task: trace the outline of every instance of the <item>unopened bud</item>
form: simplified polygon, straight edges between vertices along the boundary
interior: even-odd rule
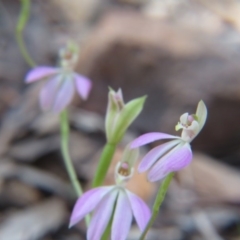
[[[140,113],[142,110],[146,97],[142,97],[135,99],[131,101],[126,104],[124,102],[122,92],[120,88],[116,93],[114,90],[110,89],[109,91],[108,100],[108,104],[105,124],[107,139],[108,143],[112,143],[116,144],[120,142],[124,135],[127,129]]]

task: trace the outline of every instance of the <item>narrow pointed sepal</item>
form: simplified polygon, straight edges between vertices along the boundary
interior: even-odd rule
[[[115,202],[119,192],[118,189],[113,189],[113,190],[105,195],[97,206],[93,214],[87,233],[87,240],[100,240],[110,220],[114,207]]]
[[[69,228],[76,224],[77,222],[81,221],[84,217],[86,215],[95,209],[96,207],[106,194],[110,192],[113,188],[114,187],[98,187],[100,188],[95,188],[88,191],[81,196],[77,201],[72,212],[70,220]]]
[[[197,120],[199,124],[199,130],[200,132],[203,127],[206,121],[207,117],[207,109],[205,103],[201,100],[198,104],[198,106],[196,112]]]
[[[82,75],[76,74],[74,74],[75,83],[77,91],[80,96],[83,100],[87,100],[88,96],[89,96],[92,86],[92,82],[86,77]]]
[[[141,231],[143,231],[145,228],[150,218],[151,214],[151,212],[149,208],[145,202],[139,197],[133,193],[129,192],[131,191],[126,191],[132,209],[133,215],[137,223],[137,224]]]
[[[72,79],[69,77],[68,79],[64,80],[60,87],[56,96],[55,101],[53,107],[53,111],[57,113],[59,113],[65,109],[68,106],[72,100],[74,95],[74,86],[73,79]]]
[[[25,79],[25,83],[31,83],[42,79],[45,78],[52,76],[58,73],[59,71],[59,69],[54,67],[43,66],[39,66],[34,68],[29,71]]]
[[[131,207],[126,191],[120,189],[118,199],[117,201],[112,225],[111,240],[126,240],[127,238],[128,233],[130,229],[132,221],[132,216],[133,216]]]
[[[53,78],[48,80],[43,87],[40,92],[39,98],[40,104],[41,107],[43,111],[47,111],[51,110],[55,102],[55,101],[61,82],[62,81],[60,76],[57,76]]]
[[[135,148],[140,147],[142,146],[158,140],[171,139],[179,139],[180,137],[167,134],[159,132],[150,132],[152,133],[147,133],[142,135],[134,140],[132,142],[130,146],[131,148]]]

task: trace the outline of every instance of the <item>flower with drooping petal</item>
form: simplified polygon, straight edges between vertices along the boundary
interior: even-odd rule
[[[136,148],[158,140],[171,140],[154,148],[146,154],[140,163],[138,169],[139,172],[149,171],[148,176],[148,181],[154,182],[162,179],[170,173],[178,171],[190,164],[192,157],[192,153],[190,143],[198,134],[204,126],[207,116],[207,109],[203,101],[199,101],[197,109],[196,114],[189,115],[188,113],[183,114],[180,118],[180,122],[176,126],[176,131],[182,129],[182,133],[180,137],[158,132],[154,132],[145,134],[141,136],[134,140],[131,144],[131,148]]]
[[[128,233],[130,229],[133,217],[134,217],[141,231],[144,230],[150,218],[151,213],[149,208],[141,198],[124,188],[124,183],[132,176],[133,170],[131,163],[135,161],[138,155],[138,149],[129,149],[128,146],[122,159],[116,167],[115,172],[115,178],[118,185],[101,187],[92,189],[83,194],[77,201],[74,207],[70,220],[70,227],[74,225],[81,220],[89,213],[93,212],[93,215],[87,231],[87,240],[100,240],[111,219],[112,219],[111,228],[111,240],[126,240]]]
[[[91,89],[92,85],[91,81],[87,78],[74,72],[74,68],[77,62],[78,56],[78,52],[76,46],[72,44],[68,44],[66,48],[60,50],[60,67],[39,66],[32,69],[27,75],[25,79],[25,83],[30,83],[45,79],[47,80],[40,93],[40,104],[42,109],[46,111],[51,110],[58,113],[65,109],[69,105],[73,98],[76,89],[78,93],[83,100],[87,99]]]

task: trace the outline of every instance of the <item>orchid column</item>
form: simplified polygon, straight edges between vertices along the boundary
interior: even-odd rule
[[[70,157],[68,143],[69,145],[69,124],[68,120],[67,107],[71,102],[76,91],[83,100],[87,100],[92,85],[90,80],[85,77],[74,72],[75,67],[78,59],[78,49],[77,45],[73,43],[69,43],[65,48],[61,49],[59,53],[60,63],[60,67],[39,66],[34,68],[30,71],[26,77],[25,82],[29,83],[41,80],[47,80],[41,91],[39,97],[40,105],[43,111],[52,111],[60,115],[61,135],[61,149],[64,161],[68,174],[77,196],[79,196],[83,193],[80,185]]]

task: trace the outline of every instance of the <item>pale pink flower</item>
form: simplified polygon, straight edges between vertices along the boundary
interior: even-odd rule
[[[74,207],[70,220],[70,227],[74,225],[81,220],[89,213],[93,212],[93,215],[87,231],[87,240],[100,240],[106,228],[112,219],[111,228],[111,240],[126,240],[128,233],[130,229],[133,217],[135,218],[136,222],[142,232],[144,230],[151,216],[151,212],[149,208],[142,199],[133,193],[127,190],[124,186],[128,180],[132,177],[134,170],[133,166],[138,157],[138,149],[130,149],[128,145],[124,151],[121,161],[115,166],[115,180],[117,184],[113,186],[98,187],[88,191],[81,196],[77,201]]]
[[[99,187],[88,191],[81,196],[77,201],[74,207],[70,220],[70,227],[74,225],[83,219],[86,214],[93,212],[93,215],[89,226],[87,232],[87,240],[100,240],[112,216],[111,240],[126,240],[128,233],[130,229],[133,217],[134,217],[141,231],[144,230],[150,218],[151,213],[149,207],[145,204],[143,200],[136,195],[127,190],[123,186],[117,185],[113,186]]]
[[[162,179],[170,173],[178,171],[190,164],[192,157],[192,153],[190,143],[198,134],[201,130],[205,123],[207,115],[207,110],[205,105],[203,101],[200,101],[197,108],[196,114],[190,115],[187,113],[183,114],[180,118],[180,122],[176,126],[176,130],[182,129],[181,137],[171,135],[163,133],[155,132],[145,134],[141,136],[134,140],[131,144],[131,148],[136,148],[158,140],[171,140],[154,148],[149,152],[145,156],[139,164],[138,171],[141,172],[149,171],[148,176],[148,180],[152,182],[157,181]]]
[[[77,92],[83,100],[87,99],[91,89],[92,84],[90,80],[84,76],[78,74],[68,69],[62,68],[44,66],[40,66],[31,70],[27,75],[25,81],[26,83],[30,83],[45,79],[47,79],[47,81],[43,87],[40,93],[40,105],[43,110],[51,110],[55,112],[60,112],[66,108],[69,105],[73,98],[76,89]]]

